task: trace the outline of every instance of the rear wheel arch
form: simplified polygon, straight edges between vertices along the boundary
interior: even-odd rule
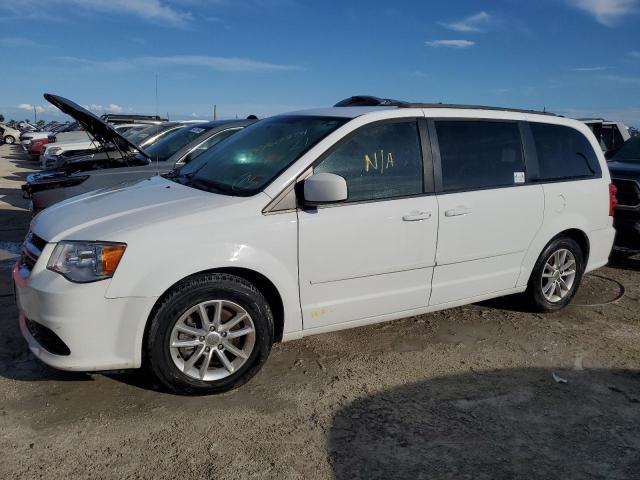
[[[554,240],[559,237],[564,236],[568,237],[576,241],[582,250],[584,265],[585,269],[588,262],[590,249],[590,243],[587,234],[583,230],[575,228],[571,228],[563,231],[559,233],[552,239],[550,241]]]

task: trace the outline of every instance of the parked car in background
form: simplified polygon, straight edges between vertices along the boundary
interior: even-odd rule
[[[129,140],[117,132],[117,127],[110,127],[92,114],[66,99],[57,96],[56,106],[85,125],[93,135],[109,144],[129,145],[123,155],[105,158],[94,155],[79,157],[67,163],[55,171],[46,171],[28,176],[27,181],[22,188],[26,197],[32,199],[32,211],[36,213],[53,204],[75,195],[124,182],[149,177],[153,175],[165,173],[196,158],[201,153],[242,128],[254,122],[253,120],[238,120],[211,122],[186,126],[172,131],[161,138],[144,150],[137,149]]]
[[[615,233],[611,221],[615,201],[604,156],[591,130],[578,121],[542,113],[491,108],[370,101],[371,107],[348,106],[295,112],[258,121],[198,156],[174,174],[91,192],[54,205],[34,217],[20,260],[13,269],[21,331],[34,355],[55,368],[86,371],[137,368],[144,362],[165,387],[179,393],[215,393],[245,384],[264,365],[274,342],[416,315],[521,292],[534,309],[548,313],[565,307],[575,295],[584,273],[607,264]]]
[[[4,123],[0,123],[0,139],[3,143],[8,144],[15,144],[19,140],[21,132],[14,128],[10,127]]]
[[[581,119],[592,131],[598,140],[602,150],[606,156],[613,155],[631,136],[628,127],[621,122],[607,121],[603,119]]]
[[[107,123],[114,125],[125,124],[160,124],[168,121],[168,119],[155,115],[124,114],[103,114],[100,118]]]
[[[46,145],[41,151],[39,160],[41,168],[46,169],[51,169],[56,168],[62,163],[60,160],[63,155],[75,155],[79,152],[84,155],[95,150],[99,150],[103,147],[92,139],[78,142],[64,143],[54,143]],[[115,124],[112,128],[127,138],[132,137],[137,132],[147,127],[149,124]]]
[[[72,131],[74,131],[81,128],[77,122],[72,122],[54,127],[50,130],[44,130],[27,132],[23,132],[20,137],[20,141],[24,151],[27,152],[31,141],[37,139],[43,138],[47,138],[53,133]]]
[[[617,232],[616,241],[616,246],[638,251],[640,250],[640,136],[636,136],[627,141],[609,160],[608,167],[614,184],[617,188],[618,204],[615,209],[614,224]]]

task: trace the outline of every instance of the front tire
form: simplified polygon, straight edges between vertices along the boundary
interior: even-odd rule
[[[4,137],[4,143],[7,144],[11,145],[15,143],[15,139],[13,136],[9,135],[8,135]]]
[[[151,322],[146,339],[146,360],[152,372],[162,384],[172,392],[180,394],[206,394],[219,393],[239,387],[255,375],[266,361],[272,347],[274,335],[273,316],[263,295],[249,282],[242,278],[227,274],[215,273],[197,275],[184,280],[174,287],[157,310]]]
[[[584,271],[584,255],[580,246],[575,240],[566,236],[559,236],[552,240],[545,248],[539,257],[533,269],[525,295],[534,310],[541,312],[551,312],[560,310],[568,305],[579,287]]]

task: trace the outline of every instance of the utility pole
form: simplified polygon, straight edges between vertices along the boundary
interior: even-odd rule
[[[214,104],[213,109],[213,119],[214,121],[217,120],[217,104]]]
[[[35,104],[33,107],[34,113],[34,124],[37,123],[37,112]]]

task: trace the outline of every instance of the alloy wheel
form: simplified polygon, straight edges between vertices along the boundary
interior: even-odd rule
[[[191,378],[204,381],[213,381],[222,379],[239,370],[250,357],[256,342],[256,333],[253,321],[247,311],[236,303],[225,300],[209,300],[195,305],[182,314],[173,327],[169,340],[169,347],[171,358],[178,369]]]
[[[551,254],[545,263],[542,274],[541,283],[542,292],[547,301],[551,303],[557,303],[563,300],[571,293],[576,277],[576,263],[574,255],[567,249],[559,249]]]

